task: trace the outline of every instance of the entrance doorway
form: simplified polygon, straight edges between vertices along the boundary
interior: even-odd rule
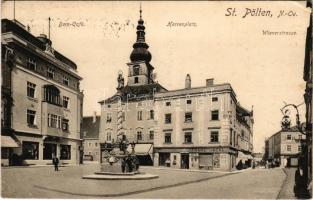
[[[181,154],[181,168],[184,169],[189,169],[189,154]]]
[[[165,166],[170,167],[170,153],[159,153],[159,166]]]
[[[44,143],[43,158],[45,160],[51,160],[54,154],[55,156],[57,155],[56,152],[58,151],[56,151],[57,149],[56,144],[50,143]]]

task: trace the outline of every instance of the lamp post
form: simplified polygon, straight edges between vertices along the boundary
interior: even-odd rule
[[[291,107],[295,109],[296,111],[296,122],[298,130],[305,135],[306,135],[305,130],[304,132],[301,126],[300,117],[298,107],[303,104],[296,105],[294,104],[286,104],[282,109],[281,107],[281,112],[282,112],[284,116],[283,119],[285,121],[290,118],[289,115],[290,114],[289,109],[286,108]]]
[[[290,119],[289,114],[290,116],[290,110],[287,108],[292,108],[296,110],[296,126],[299,132],[306,136],[306,139],[299,138],[298,140],[300,141],[301,149],[299,160],[299,162],[298,164],[301,169],[302,167],[303,173],[304,171],[303,175],[306,179],[307,180],[308,176],[308,153],[307,149],[308,143],[309,142],[308,139],[306,129],[303,128],[301,124],[299,112],[298,107],[302,105],[303,103],[298,105],[292,104],[285,104],[281,110],[281,111],[284,116],[283,115],[282,125],[282,129],[286,129],[290,128]],[[306,182],[307,185],[307,181]]]

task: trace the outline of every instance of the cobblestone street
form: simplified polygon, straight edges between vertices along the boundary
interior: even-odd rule
[[[146,180],[126,180],[122,181],[96,180],[88,180],[80,178],[84,175],[91,174],[99,169],[99,165],[83,165],[79,166],[74,166],[62,167],[59,172],[54,172],[52,167],[38,167],[2,168],[2,197],[19,198],[236,198],[240,199],[245,198],[254,198],[273,199],[277,198],[281,189],[286,176],[282,169],[277,168],[272,170],[258,169],[254,170],[250,169],[239,172],[232,173],[210,172],[188,172],[184,170],[159,169],[151,167],[144,167],[140,169],[143,172],[160,175],[160,179]]]

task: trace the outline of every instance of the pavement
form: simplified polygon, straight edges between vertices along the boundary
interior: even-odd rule
[[[278,199],[310,199],[310,195],[307,190],[296,189],[296,190],[294,189],[295,183],[295,176],[296,168],[283,168],[283,170],[286,175],[286,177],[284,183],[280,192],[278,196]],[[302,189],[305,187],[304,185]],[[296,193],[298,194],[295,194]]]
[[[241,173],[233,174],[229,176],[222,176],[218,178],[205,180],[172,188],[168,188],[161,191],[150,191],[143,193],[128,196],[123,198],[156,198],[164,199],[162,198],[170,199],[174,198],[181,199],[188,199],[192,198],[201,199],[207,198],[214,199],[276,199],[280,191],[284,181],[285,175],[282,169],[276,168],[278,169],[267,170],[269,169],[262,169],[248,170]]]
[[[286,179],[285,177],[284,183],[280,192],[278,196],[278,199],[296,199],[295,195],[294,194],[294,179],[296,168],[287,168],[283,170],[286,175]]]
[[[61,167],[59,172],[53,171],[53,166],[45,167],[4,168],[2,168],[2,197],[13,198],[124,198],[164,198],[168,199],[175,198],[182,198],[186,199],[197,198],[220,198],[253,199],[257,198],[268,199],[276,199],[278,196],[283,185],[286,175],[281,168],[273,169],[251,169],[233,172],[212,172],[177,170],[149,167],[141,167],[140,171],[151,174],[159,175],[159,179],[143,180],[90,180],[82,179],[82,176],[94,173],[95,171],[99,171],[99,165],[80,165],[76,166]]]

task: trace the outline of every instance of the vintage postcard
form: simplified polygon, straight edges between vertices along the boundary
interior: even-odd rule
[[[2,1],[1,14],[1,198],[109,199],[266,199],[310,199],[312,190],[312,27],[311,1]]]

